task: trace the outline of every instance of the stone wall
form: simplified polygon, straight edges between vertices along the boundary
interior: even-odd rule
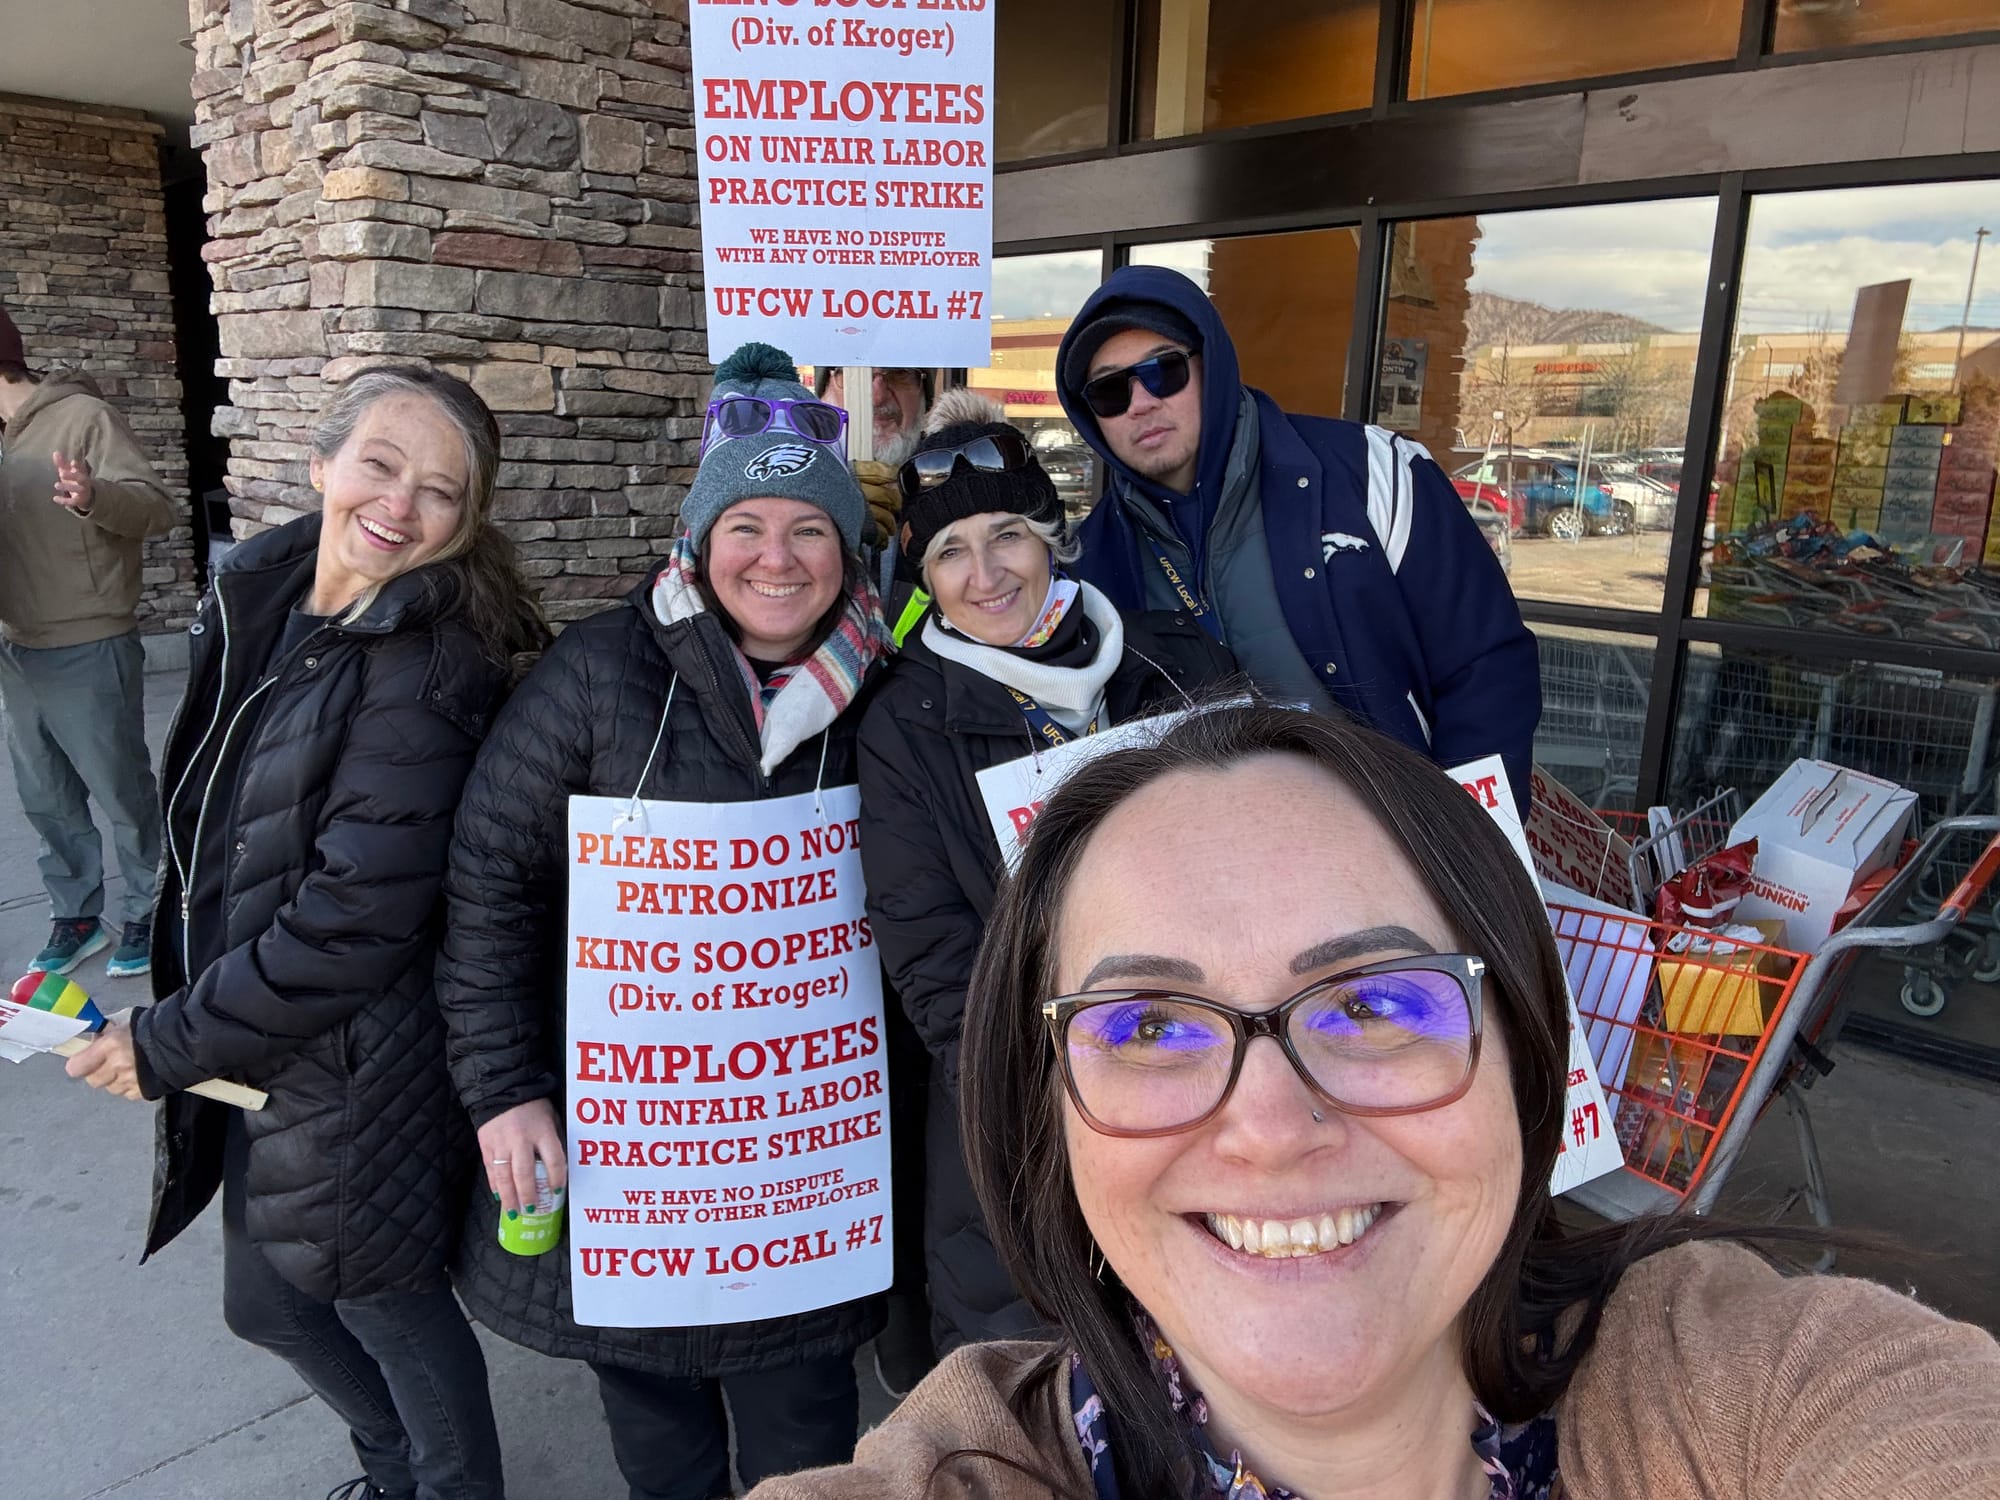
[[[146,631],[172,630],[192,618],[196,596],[183,415],[180,409],[159,152],[161,129],[135,112],[0,94],[0,297],[21,330],[31,366],[42,370],[78,368],[89,374],[132,426],[182,517],[182,524],[147,544],[140,622]]]
[[[305,437],[324,386],[374,364],[424,360],[470,380],[499,414],[506,442],[496,513],[520,546],[554,616],[571,618],[628,589],[666,546],[694,460],[708,376],[699,300],[699,249],[685,0],[189,0],[196,47],[194,143],[206,154],[211,267],[231,404],[217,414],[217,431],[232,439],[228,482],[238,535],[289,519],[317,505],[307,482]]]

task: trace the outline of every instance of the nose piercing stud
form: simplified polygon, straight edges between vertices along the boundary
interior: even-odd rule
[[[1315,1123],[1324,1123],[1324,1117],[1317,1109],[1312,1112],[1312,1117]]]

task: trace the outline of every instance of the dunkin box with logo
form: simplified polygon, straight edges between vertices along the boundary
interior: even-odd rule
[[[1895,859],[1917,803],[1915,794],[1893,783],[1820,761],[1800,758],[1736,822],[1727,839],[1732,846],[1754,838],[1758,841],[1752,884],[1732,917],[1740,923],[1772,918],[1784,922],[1783,947],[1810,952],[1831,933],[1836,912],[1857,882]]]

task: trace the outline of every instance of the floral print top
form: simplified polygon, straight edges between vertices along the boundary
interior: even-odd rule
[[[1491,1477],[1489,1500],[1561,1500],[1555,1419],[1547,1414],[1518,1425],[1502,1425],[1475,1402],[1470,1442],[1485,1472]],[[1237,1450],[1224,1457],[1217,1454],[1206,1433],[1210,1413],[1206,1401],[1186,1378],[1174,1352],[1147,1317],[1136,1318],[1139,1337],[1145,1342],[1175,1411],[1189,1422],[1204,1483],[1199,1500],[1303,1500],[1294,1491],[1260,1481]],[[1071,1355],[1070,1388],[1074,1428],[1093,1481],[1097,1500],[1121,1500],[1110,1449],[1110,1432],[1105,1407],[1079,1355]]]

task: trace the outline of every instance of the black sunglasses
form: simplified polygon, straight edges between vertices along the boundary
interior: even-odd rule
[[[1033,460],[1028,441],[1019,433],[1010,429],[996,434],[982,435],[959,445],[919,452],[906,461],[898,472],[899,489],[907,501],[947,481],[961,457],[975,470],[987,473],[1013,472],[1027,468]]]
[[[1091,411],[1100,418],[1118,417],[1128,411],[1131,401],[1131,384],[1136,379],[1154,398],[1165,399],[1185,389],[1190,380],[1190,356],[1186,351],[1172,350],[1160,353],[1126,367],[1108,372],[1087,381],[1082,388],[1083,399]]]

